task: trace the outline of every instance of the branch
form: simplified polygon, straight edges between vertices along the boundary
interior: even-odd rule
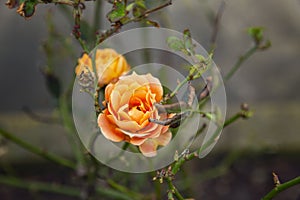
[[[182,200],[186,199],[182,196],[174,185],[171,178],[170,177],[165,180],[167,181],[169,190],[168,193],[172,193],[171,194],[170,196],[174,196],[172,194],[174,194],[175,198],[176,196],[178,200]]]
[[[44,150],[34,146],[24,141],[19,138],[0,128],[0,135],[13,142],[23,148],[29,151],[46,159],[53,162],[58,164],[72,169],[76,169],[76,165],[71,161],[63,158],[51,153],[47,152]]]
[[[225,80],[229,80],[241,66],[245,61],[257,51],[259,47],[256,45],[254,46],[247,51],[244,55],[240,56],[240,58],[238,60],[229,72],[225,77]]]
[[[0,184],[25,189],[32,190],[40,192],[49,192],[64,195],[76,197],[82,199],[85,194],[78,188],[59,184],[41,182],[39,181],[25,181],[14,177],[8,176],[0,176]],[[102,196],[100,197],[109,197],[114,199],[123,200],[132,200],[132,198],[128,196],[127,195],[111,189],[102,187],[97,187],[96,189],[96,193],[100,195]]]
[[[216,43],[217,37],[219,30],[220,23],[222,16],[224,12],[225,6],[225,1],[223,0],[221,3],[221,4],[218,9],[215,19],[214,18],[213,30],[211,38],[211,45],[210,52],[213,56],[214,55],[214,51],[216,47]]]
[[[28,107],[24,106],[22,109],[27,116],[33,120],[37,122],[49,124],[59,124],[62,122],[59,119],[47,116],[43,116],[38,114],[33,111]]]
[[[114,189],[127,195],[128,196],[129,196],[133,199],[137,200],[141,199],[145,199],[144,195],[143,195],[139,193],[137,193],[128,188],[126,188],[126,187],[115,182],[111,179],[108,179],[107,182],[109,185],[110,186]]]
[[[76,134],[76,130],[74,126],[73,120],[71,116],[70,109],[69,111],[68,95],[69,89],[66,93],[61,96],[59,103],[59,109],[64,125],[67,130],[66,129],[68,139],[71,146],[73,152],[77,161],[78,166],[79,168],[85,166],[85,160],[84,155],[82,151],[82,147],[80,141],[79,143],[77,136],[74,134]]]
[[[297,177],[291,180],[284,183],[280,184],[274,188],[267,194],[260,200],[269,200],[271,199],[281,192],[289,188],[298,184],[300,184],[300,176]]]
[[[9,186],[30,190],[44,192],[50,192],[63,195],[77,197],[81,197],[82,195],[80,191],[76,188],[71,187],[63,185],[51,183],[47,183],[34,181],[25,181],[14,177],[8,176],[0,176],[0,183]]]

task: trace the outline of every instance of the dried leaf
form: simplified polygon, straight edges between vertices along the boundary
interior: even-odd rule
[[[6,7],[7,5],[9,9],[12,9],[18,6],[19,4],[19,0],[9,0],[5,3]]]

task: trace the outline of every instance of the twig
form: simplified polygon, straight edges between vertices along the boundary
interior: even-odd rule
[[[124,186],[117,183],[111,179],[108,179],[107,182],[112,188],[127,195],[128,196],[133,197],[131,198],[137,200],[144,199],[144,195],[143,195],[139,193],[137,193],[128,188],[127,188]]]
[[[73,119],[71,118],[71,114],[69,110],[68,104],[68,100],[67,95],[68,97],[68,90],[67,93],[63,94],[60,99],[59,104],[59,108],[61,116],[63,120],[63,122],[67,130],[67,136],[73,152],[77,161],[78,167],[82,167],[85,166],[85,159],[82,150],[82,148],[78,140],[78,137],[76,137],[76,130],[74,126]]]
[[[41,182],[39,181],[26,181],[19,179],[15,177],[7,176],[0,176],[0,184],[3,184],[9,186],[31,190],[42,192],[51,192],[53,193],[82,198],[84,195],[80,189],[75,187],[67,186],[59,184]],[[97,194],[101,195],[101,197],[109,197],[114,199],[125,200],[132,200],[132,198],[128,196],[127,195],[114,190],[108,188],[98,187],[95,190]]]
[[[75,188],[59,184],[49,183],[34,181],[25,181],[14,177],[8,176],[0,176],[0,183],[9,186],[36,191],[45,192],[49,192],[64,195],[76,197],[81,197],[81,191],[77,188]]]
[[[71,161],[64,158],[58,156],[54,154],[47,152],[44,150],[34,146],[26,142],[21,139],[2,129],[0,129],[0,135],[13,142],[23,148],[29,151],[46,159],[53,162],[61,165],[72,169],[76,169],[76,165]]]
[[[94,18],[93,27],[93,31],[95,34],[99,26],[101,27],[100,23],[101,23],[100,17],[101,17],[102,2],[104,1],[101,0],[94,0],[96,1],[95,4]]]
[[[169,98],[170,98],[174,97],[181,88],[182,86],[183,88],[183,84],[184,85],[191,80],[191,77],[189,76],[187,76],[183,81],[179,83],[173,91],[168,97]]]
[[[297,177],[291,180],[276,186],[276,187],[272,189],[269,193],[264,196],[261,200],[268,200],[272,199],[278,194],[281,192],[298,184],[300,184],[300,176]]]
[[[61,4],[70,6],[74,6],[75,2],[71,0],[50,0],[42,1],[44,0],[39,0],[38,3],[48,3]]]
[[[101,112],[101,108],[99,104],[99,93],[101,88],[98,86],[96,86],[96,88],[94,96],[94,105],[96,113],[96,119]]]
[[[220,5],[215,18],[214,20],[212,36],[211,37],[211,45],[210,52],[213,56],[214,55],[213,53],[216,47],[216,43],[217,37],[219,31],[220,23],[222,16],[224,12],[225,6],[225,1],[223,0]]]
[[[157,11],[170,5],[172,5],[172,0],[169,0],[169,1],[162,5],[152,9],[146,11],[146,13],[145,11],[141,17],[144,17],[153,12]]]
[[[49,124],[59,124],[62,122],[59,119],[51,117],[38,115],[29,108],[25,106],[22,109],[27,116],[33,120],[39,122]]]
[[[144,18],[145,18],[151,13],[155,12],[172,4],[172,0],[169,0],[169,1],[159,6],[152,9],[147,10],[139,16],[128,19],[125,23],[120,23],[122,22],[118,21],[113,25],[113,27],[105,31],[100,35],[96,41],[96,45],[100,44],[102,42],[107,38],[118,32],[123,26],[132,22],[139,21]]]
[[[182,196],[174,185],[171,178],[170,177],[166,179],[168,185],[169,191],[169,193],[175,194],[173,195],[179,200],[184,200],[184,197]]]
[[[256,45],[254,46],[247,51],[244,55],[240,56],[240,57],[233,67],[232,68],[225,77],[225,80],[229,80],[241,66],[245,61],[257,51],[259,47]]]

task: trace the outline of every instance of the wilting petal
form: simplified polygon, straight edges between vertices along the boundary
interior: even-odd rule
[[[101,87],[114,81],[118,80],[118,78],[128,72],[130,68],[126,60],[122,55],[118,54],[115,50],[111,49],[97,49],[95,57],[95,65],[98,76],[98,85]],[[78,64],[75,70],[76,75],[79,76],[82,72],[86,73],[88,70],[93,71],[93,67],[92,63],[93,63],[89,55],[87,54],[83,54],[83,56],[79,59],[78,60]]]

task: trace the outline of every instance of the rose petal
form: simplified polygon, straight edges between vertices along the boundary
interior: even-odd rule
[[[172,135],[170,131],[168,131],[162,134],[158,137],[153,139],[147,139],[144,143],[139,146],[139,148],[143,155],[144,155],[147,157],[153,157],[157,155],[157,151],[156,151],[158,146],[160,145],[162,146],[166,146],[170,141],[172,137]]]
[[[151,139],[154,140],[158,145],[162,146],[166,146],[171,141],[172,137],[172,133],[169,131],[166,132],[162,134],[160,134],[160,136],[156,138]]]
[[[132,138],[131,138],[130,142],[131,144],[139,146],[140,145],[146,141],[144,140],[148,140],[146,138],[142,138],[134,137]]]
[[[156,150],[158,145],[157,144],[156,142],[150,139],[147,139],[144,143],[139,146],[139,149],[144,156],[149,157],[153,157],[157,155],[157,154]]]
[[[114,142],[119,142],[124,140],[125,138],[124,134],[120,131],[115,128],[117,128],[116,125],[111,123],[106,116],[106,115],[101,113],[98,117],[98,125],[100,128],[103,135],[108,139]]]
[[[106,86],[105,91],[105,100],[108,101],[109,101],[110,97],[111,94],[114,88],[114,84],[110,84]]]

